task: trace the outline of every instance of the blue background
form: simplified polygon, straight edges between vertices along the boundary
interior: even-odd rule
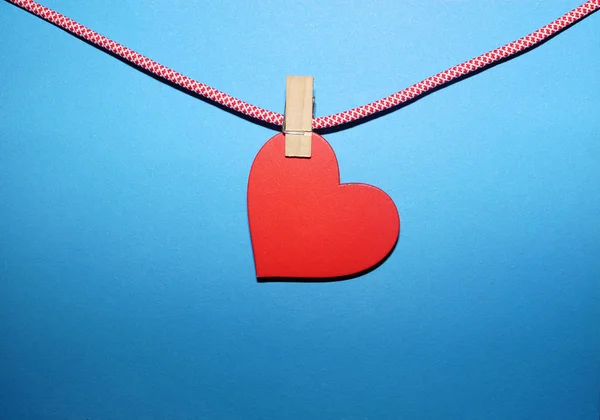
[[[433,94],[399,111],[357,127],[325,136],[338,154],[342,182],[367,182],[384,189],[395,201],[401,215],[401,235],[394,254],[377,270],[351,281],[321,284],[256,283],[246,212],[246,180],[255,153],[275,132],[232,115],[159,82],[4,1],[0,5],[0,419],[597,419],[600,408],[600,104],[600,15],[595,15],[527,54]],[[165,65],[251,103],[282,113],[286,74],[314,75],[318,117],[381,98],[435,73],[530,32],[577,6],[580,1],[294,1],[228,2],[107,0],[103,1],[47,0],[45,4]]]

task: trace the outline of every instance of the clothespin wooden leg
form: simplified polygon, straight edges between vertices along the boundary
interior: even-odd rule
[[[313,86],[314,80],[312,76],[287,76],[286,81],[286,99],[283,131],[285,135],[285,157],[294,157],[311,158],[312,129],[312,124],[314,104],[313,93]]]

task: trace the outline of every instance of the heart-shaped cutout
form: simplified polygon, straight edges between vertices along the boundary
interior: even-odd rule
[[[257,277],[262,280],[285,279],[326,279],[347,278],[367,271],[384,260],[394,247],[399,235],[400,223],[398,212],[392,200],[385,192],[371,185],[355,183],[341,184],[337,159],[331,147],[322,136],[312,133],[312,155],[310,159],[285,157],[285,134],[279,134],[270,139],[260,150],[251,167],[248,186],[248,213]]]

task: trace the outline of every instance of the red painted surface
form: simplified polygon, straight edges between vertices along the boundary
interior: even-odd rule
[[[250,172],[248,190],[248,211],[257,277],[314,278],[327,278],[349,276],[362,272],[376,265],[390,253],[398,239],[400,224],[398,212],[392,200],[385,192],[371,185],[354,183],[340,185],[338,163],[331,146],[319,135],[313,134],[311,159],[286,158],[284,154],[285,138],[283,134],[278,134],[267,142],[256,156]]]

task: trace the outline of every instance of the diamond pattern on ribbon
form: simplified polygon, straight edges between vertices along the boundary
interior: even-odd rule
[[[521,53],[544,41],[594,12],[600,9],[600,0],[590,0],[538,30],[519,39],[450,68],[380,100],[336,114],[313,119],[313,130],[324,129],[351,123],[403,104],[451,82]],[[276,126],[283,126],[283,114],[274,112],[252,105],[179,73],[156,62],[76,22],[71,19],[32,0],[6,0],[79,37],[110,52],[166,81],[170,82],[213,102],[254,119]]]

